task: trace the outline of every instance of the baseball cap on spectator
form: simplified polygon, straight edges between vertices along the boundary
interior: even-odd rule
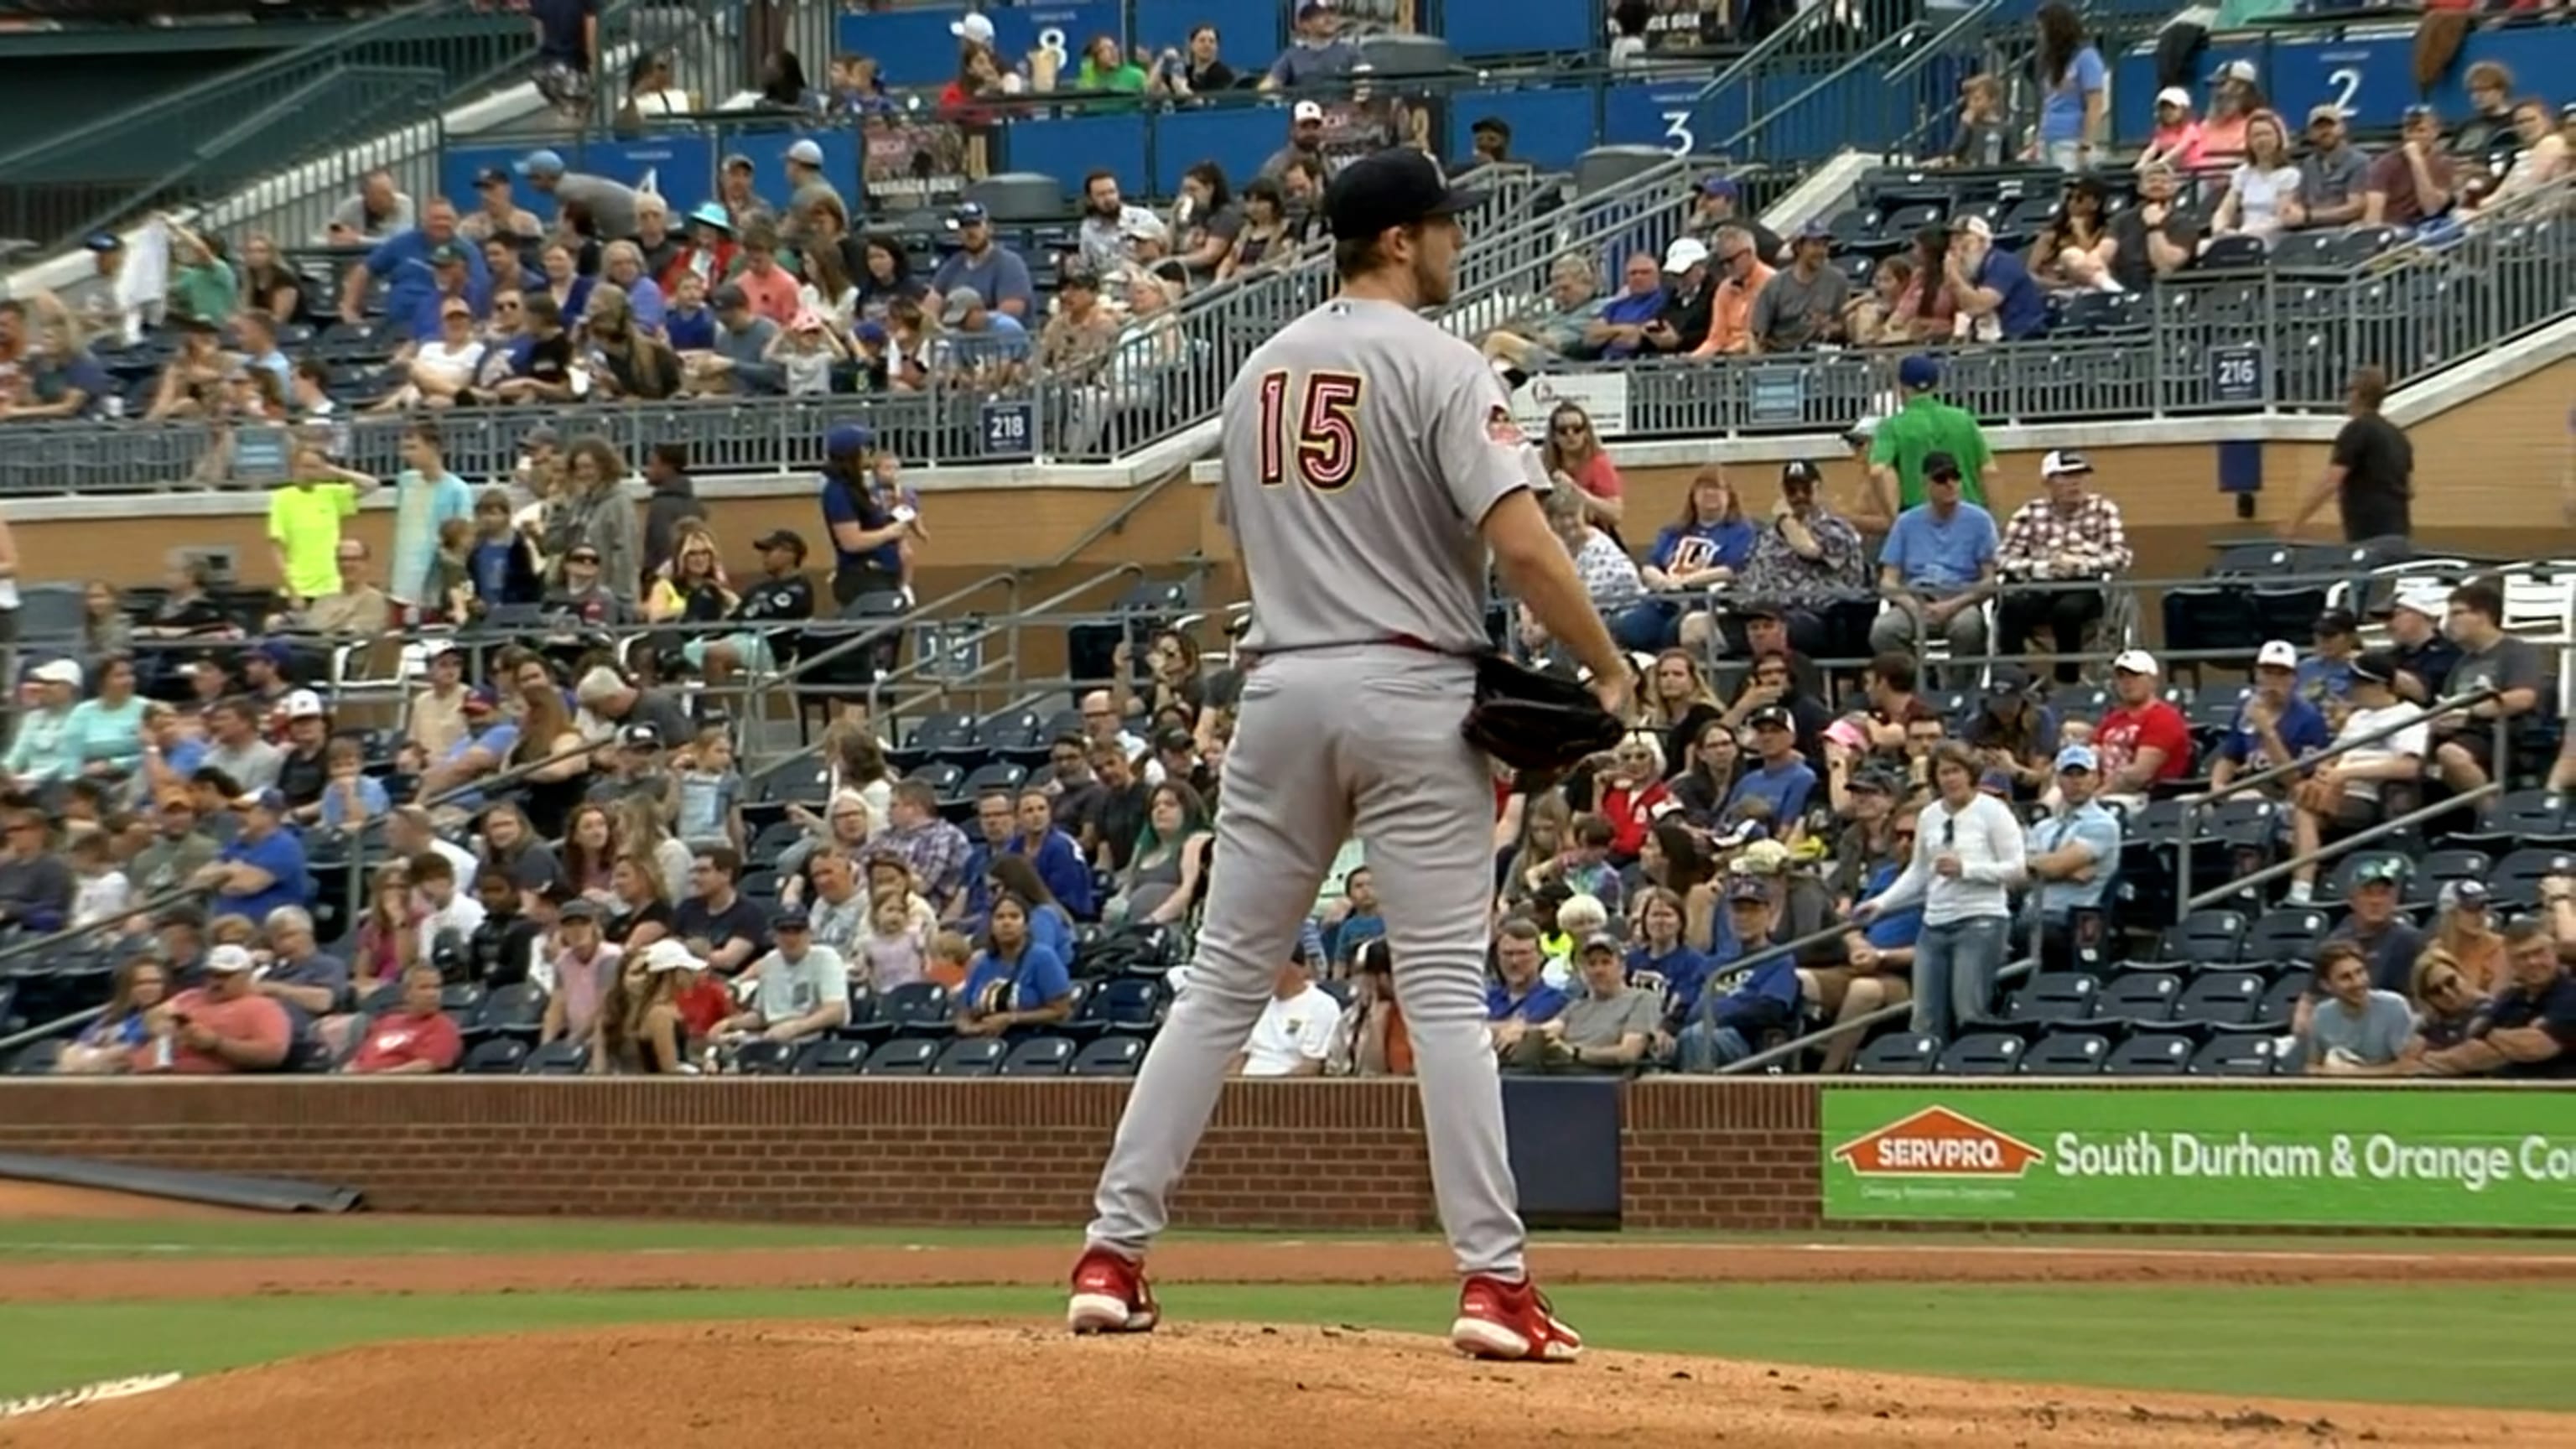
[[[1964,475],[1955,457],[1948,453],[1938,451],[1925,454],[1920,468],[1926,481],[1943,479],[1958,480]]]
[[[1607,931],[1592,933],[1583,940],[1581,949],[1587,953],[1598,950],[1618,954],[1624,949],[1623,944],[1617,936]]]
[[[2085,455],[2073,450],[2053,450],[2044,455],[2039,468],[2040,476],[2044,478],[2093,473],[2093,467]]]
[[[1925,390],[1937,386],[1941,376],[1939,364],[1933,357],[1925,354],[1911,354],[1899,363],[1898,376],[1901,386],[1915,390]]]
[[[2007,699],[2025,694],[2030,690],[2032,681],[2028,673],[2017,665],[2007,663],[1994,666],[1984,690],[1989,699]]]
[[[551,149],[539,149],[528,154],[515,164],[515,169],[519,174],[535,177],[557,177],[565,174],[566,166],[560,155]]]
[[[1833,238],[1832,228],[1827,220],[1821,217],[1811,217],[1797,228],[1792,239],[1797,242],[1830,242]]]
[[[2193,105],[2193,99],[2188,89],[2178,86],[2168,86],[2157,92],[2154,102],[2157,107],[2172,106],[2188,110]]]
[[[2320,638],[2338,637],[2359,633],[2359,619],[2350,609],[2335,608],[2327,610],[2320,615],[2314,626],[2313,633]]]
[[[1509,123],[1500,117],[1489,115],[1476,119],[1470,126],[1471,134],[1492,134],[1500,136],[1507,140],[1512,136],[1513,130]]]
[[[729,234],[732,230],[731,215],[721,203],[710,200],[700,204],[689,213],[686,220],[693,225],[704,225]]]
[[[1321,123],[1324,119],[1324,110],[1318,102],[1311,100],[1302,100],[1295,103],[1292,109],[1292,123],[1296,124]]]
[[[969,13],[950,24],[949,29],[952,35],[976,44],[988,46],[993,44],[995,37],[995,28],[991,18],[980,13]]]
[[[1154,742],[1157,749],[1163,751],[1181,751],[1195,748],[1195,738],[1189,730],[1174,726],[1164,730],[1156,736]]]
[[[819,333],[828,330],[822,315],[809,308],[801,310],[792,318],[789,331],[797,333]]]
[[[297,690],[287,695],[282,706],[282,713],[289,721],[312,718],[323,718],[327,716],[327,710],[318,694],[310,690]]]
[[[977,289],[967,286],[959,286],[950,290],[945,297],[940,320],[945,325],[954,326],[962,323],[974,311],[985,306],[984,299]]]
[[[2437,896],[2437,907],[2444,911],[2463,909],[2477,910],[2486,908],[2491,899],[2490,889],[2483,880],[2464,877],[2444,882]]]
[[[455,241],[449,241],[431,249],[429,260],[433,266],[463,266],[469,264],[470,254],[467,246]]]
[[[2421,121],[2432,121],[2437,119],[2437,114],[2430,105],[2418,103],[2405,107],[2401,115],[2402,124],[2411,124]]]
[[[1747,903],[1770,904],[1770,891],[1760,880],[1749,874],[1738,874],[1730,879],[1726,892],[1726,899],[1729,904]],[[1757,844],[1776,846],[1776,842],[1764,841]],[[1784,857],[1786,853],[1785,847],[1781,847]],[[1748,853],[1755,847],[1748,847]]]
[[[125,244],[122,238],[112,231],[102,230],[89,234],[84,240],[84,248],[94,253],[110,253],[122,250]]]
[[[1766,706],[1755,710],[1746,717],[1746,727],[1755,729],[1772,728],[1787,730],[1794,729],[1794,720],[1788,711],[1777,706]]]
[[[808,931],[811,925],[809,913],[801,907],[782,907],[773,913],[770,924],[773,931]]]
[[[2349,667],[2351,678],[2356,681],[2380,685],[2393,685],[2400,668],[2396,655],[2386,650],[2369,650],[2361,653],[2352,660]]]
[[[1417,150],[1403,148],[1377,151],[1348,163],[1327,185],[1323,207],[1332,235],[1339,240],[1373,238],[1388,229],[1455,215],[1471,206],[1476,194],[1472,188],[1451,184],[1435,161]]]
[[[1783,489],[1798,487],[1813,488],[1821,483],[1821,471],[1812,461],[1801,458],[1791,460],[1784,464],[1781,471],[1780,484]]]
[[[1674,240],[1667,248],[1663,261],[1663,271],[1668,274],[1679,275],[1707,262],[1710,256],[1708,246],[1696,238],[1685,236]]]
[[[828,458],[841,458],[868,450],[873,444],[873,431],[861,424],[841,424],[830,429],[825,438],[825,451]]]
[[[2334,102],[2328,101],[2312,106],[2307,117],[2308,123],[2312,125],[2322,121],[2332,121],[2339,122],[2346,119],[2346,113],[2342,107]]]
[[[882,323],[874,320],[861,321],[854,330],[854,336],[861,342],[871,345],[882,345],[888,341],[890,335]]]
[[[2209,79],[2213,84],[2232,80],[2251,84],[2259,78],[2259,70],[2255,63],[2248,59],[2238,58],[2222,63],[2211,74]]]
[[[602,913],[596,903],[581,895],[572,895],[560,902],[557,908],[557,916],[560,921],[585,920],[597,922]]]
[[[496,185],[510,186],[512,179],[509,171],[499,167],[485,167],[476,172],[475,183],[477,187],[488,187]]]
[[[542,448],[560,446],[560,435],[552,426],[542,424],[529,430],[520,438],[518,446],[521,452],[530,453]]]
[[[54,659],[35,667],[30,673],[31,680],[38,683],[63,685],[76,689],[80,688],[85,680],[82,667],[77,661],[69,659]]]
[[[988,213],[982,204],[971,201],[965,201],[957,205],[953,210],[951,220],[955,225],[962,226],[981,224],[988,220]]]
[[[772,530],[755,541],[753,546],[760,551],[782,548],[789,550],[799,559],[805,558],[809,548],[801,535],[791,529],[779,528]]]
[[[625,748],[647,752],[658,751],[663,743],[658,727],[650,723],[635,723],[624,727],[620,732],[619,741]]]
[[[1704,179],[1699,188],[1700,194],[1704,196],[1732,198],[1739,195],[1739,186],[1733,178],[1721,175],[1715,175]]]
[[[2409,862],[2404,856],[2382,855],[2363,859],[2354,870],[2355,886],[2393,885],[2402,881],[2409,872]]]
[[[785,153],[785,160],[794,163],[820,167],[823,163],[823,153],[818,143],[809,138],[796,141],[788,147]]]
[[[209,973],[226,975],[245,973],[255,970],[256,962],[250,951],[242,946],[227,944],[214,947],[207,954],[204,966]]]
[[[2147,650],[2131,648],[2118,653],[2112,660],[2112,667],[2115,673],[2125,673],[2159,677],[2161,672],[2159,663]]]
[[[462,711],[468,715],[493,713],[498,707],[497,693],[490,686],[478,686],[467,693],[461,704]]]
[[[2087,744],[2071,744],[2060,749],[2055,758],[2055,769],[2060,773],[2092,773],[2099,769],[2097,752]]]
[[[275,815],[282,815],[289,809],[287,798],[281,790],[271,787],[244,797],[240,803],[242,808],[256,810]]]
[[[1785,870],[1791,859],[1791,853],[1786,845],[1774,840],[1761,839],[1744,846],[1734,861],[1734,869],[1739,873],[1755,875],[1776,875]]]
[[[697,971],[706,969],[706,962],[687,949],[685,945],[675,939],[665,938],[653,943],[645,952],[645,967],[648,972],[683,971]]]
[[[1898,793],[1897,783],[1893,775],[1881,768],[1869,767],[1856,772],[1847,781],[1846,790],[1875,793],[1892,797]]]
[[[1727,611],[1739,620],[1761,619],[1776,620],[1784,617],[1783,607],[1775,601],[1757,598],[1735,601],[1726,605]]]
[[[2271,640],[2262,645],[2256,657],[2256,667],[2261,668],[2273,668],[2295,670],[2299,662],[2298,651],[2293,644],[2285,640]]]
[[[1169,241],[1169,227],[1152,212],[1139,208],[1126,216],[1121,225],[1121,236],[1131,240]]]
[[[2401,588],[2391,602],[2391,612],[2402,610],[2414,613],[2428,620],[2438,623],[2443,619],[2446,605],[2441,590],[2429,588],[2407,589]]]
[[[1990,222],[1981,215],[1969,214],[1954,219],[1949,229],[1955,234],[1964,233],[1990,242],[1994,235]]]
[[[750,304],[747,290],[737,283],[725,282],[714,289],[710,300],[715,309],[726,312],[745,310]]]

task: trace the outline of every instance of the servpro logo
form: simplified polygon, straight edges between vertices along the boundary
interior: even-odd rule
[[[1830,1155],[1861,1177],[1915,1177],[2020,1178],[2046,1155],[2039,1149],[1945,1107],[1934,1106],[1834,1148]]]

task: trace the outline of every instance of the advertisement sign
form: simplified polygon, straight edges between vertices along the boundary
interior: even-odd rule
[[[1356,96],[1321,101],[1324,114],[1322,152],[1326,173],[1335,173],[1354,159],[1402,145],[1439,158],[1445,135],[1441,98],[1425,93]]]
[[[1590,416],[1596,436],[1606,439],[1621,437],[1628,431],[1629,379],[1622,370],[1533,376],[1512,393],[1514,420],[1526,437],[1544,440],[1550,413],[1560,404],[1569,402],[1581,408]]]
[[[2482,1229],[2562,1228],[2576,1221],[2576,1092],[2504,1088],[2413,1089],[2310,1087],[1987,1090],[1829,1086],[1824,1091],[1821,1140],[1825,1216],[1830,1220],[1967,1220],[1995,1222]]]
[[[983,173],[964,130],[957,125],[928,117],[871,117],[863,124],[861,159],[866,212],[874,215],[946,205],[959,199],[968,181]]]

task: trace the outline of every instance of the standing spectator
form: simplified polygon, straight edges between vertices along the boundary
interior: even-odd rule
[[[2452,591],[2445,630],[2463,652],[2447,683],[2450,696],[2495,689],[2501,697],[2444,714],[2432,720],[2433,763],[2441,780],[2452,792],[2464,794],[2484,786],[2505,763],[2495,755],[2498,721],[2516,721],[2540,709],[2549,677],[2549,663],[2538,647],[2502,629],[2503,597],[2496,585],[2477,579]]]
[[[2365,210],[2370,158],[2350,142],[2345,114],[2339,106],[2329,101],[2312,108],[2307,119],[2308,148],[2299,160],[2300,183],[2297,195],[2305,226],[2313,228],[2345,227],[2359,222]]]
[[[44,814],[33,808],[22,807],[9,810],[5,816],[5,840],[0,840],[0,925],[42,933],[61,930],[68,922],[79,886],[71,867],[53,849],[53,830]]]
[[[2226,168],[2241,160],[2245,152],[2245,133],[2252,117],[2266,108],[2259,84],[2259,73],[2253,61],[2239,58],[2222,64],[2211,76],[2212,95],[2201,130],[2201,163],[2205,166]]]
[[[284,1006],[254,990],[256,963],[250,951],[236,944],[213,947],[206,957],[204,984],[178,993],[168,1004],[167,1018],[173,1028],[159,1069],[181,1074],[221,1074],[275,1070],[284,1064],[293,1043],[293,1023]]]
[[[2385,370],[2364,366],[2353,373],[2348,396],[2348,419],[2335,438],[2326,469],[2293,516],[2283,522],[2279,531],[2283,538],[2292,538],[2330,500],[2337,503],[2346,540],[2357,545],[2386,546],[2401,556],[2411,537],[2413,447],[2406,434],[2381,412],[2390,386]]]
[[[901,543],[912,521],[908,507],[887,508],[872,485],[874,434],[857,423],[834,426],[825,437],[826,460],[822,488],[822,514],[837,560],[831,586],[834,603],[845,607],[864,594],[897,591],[902,583]]]
[[[1926,500],[1925,464],[1934,456],[1946,456],[1959,471],[1961,497],[1981,509],[1986,506],[1985,474],[1996,465],[1995,457],[1974,415],[1939,396],[1941,369],[1935,357],[1916,353],[1900,362],[1897,375],[1904,402],[1894,414],[1878,422],[1872,434],[1868,463],[1871,497],[1878,518],[1892,522],[1900,512],[1918,507]],[[1889,504],[1891,482],[1896,502]]]
[[[1887,891],[1855,908],[1855,919],[1862,925],[1922,902],[1925,922],[1916,943],[1913,976],[1915,1031],[1946,1040],[1953,1029],[1983,1019],[1992,1008],[1996,976],[2004,961],[2009,918],[2008,890],[2028,876],[2023,830],[2007,804],[1979,790],[1977,762],[1962,748],[1946,744],[1934,753],[1932,771],[1936,799],[1921,811],[1913,859]]]
[[[930,293],[944,300],[951,291],[968,288],[994,309],[1024,324],[1033,314],[1034,288],[1026,262],[1014,251],[995,240],[987,211],[981,204],[970,202],[960,205],[952,215],[958,229],[959,248],[944,258],[930,281]]]
[[[2062,685],[2076,682],[2089,631],[2106,611],[2106,581],[2127,572],[2134,560],[2117,503],[2090,487],[2093,467],[2081,453],[2063,449],[2045,454],[2039,467],[2044,494],[2020,506],[2007,522],[1998,551],[1998,569],[2008,584],[2042,585],[2007,589],[1998,605],[1998,654],[2019,657],[2030,637],[2044,623],[2050,630],[2057,656],[2056,677]]]
[[[2417,227],[2448,214],[2457,196],[2456,165],[2442,147],[2441,122],[2431,106],[2418,104],[2405,109],[2400,144],[2371,163],[2365,184],[2365,199],[2361,221],[2366,226]]]
[[[660,443],[651,448],[643,473],[650,490],[643,524],[641,561],[644,574],[656,573],[672,560],[675,532],[683,522],[705,519],[705,506],[698,498],[688,471],[688,450],[684,443]]]
[[[603,176],[569,171],[560,155],[549,149],[538,149],[523,157],[514,168],[538,194],[552,198],[558,207],[558,222],[563,211],[576,210],[589,218],[597,235],[610,239],[630,238],[636,234],[636,212],[640,196],[633,188]]]
[[[338,203],[325,226],[325,241],[333,247],[378,242],[413,228],[415,211],[413,199],[398,188],[395,177],[388,170],[370,170],[361,180],[358,190]]]
[[[462,1032],[441,1008],[443,983],[436,969],[419,965],[402,973],[402,995],[398,1006],[371,1021],[345,1072],[358,1075],[410,1075],[433,1074],[452,1070],[462,1054]]]
[[[2137,161],[2140,170],[2156,164],[2188,173],[2200,169],[2203,140],[2201,126],[2193,114],[2193,97],[2187,88],[2178,85],[2164,87],[2154,97],[2153,130]]]
[[[1272,65],[1259,84],[1261,91],[1296,90],[1316,82],[1345,76],[1361,63],[1361,52],[1355,44],[1340,36],[1339,18],[1332,7],[1323,0],[1305,0],[1295,10],[1293,42]]]
[[[345,276],[339,307],[340,320],[355,327],[364,320],[366,299],[372,281],[387,283],[381,307],[387,319],[416,319],[435,293],[441,290],[436,260],[459,240],[457,210],[444,199],[432,199],[421,212],[419,227],[399,232],[380,243]],[[461,245],[453,263],[464,268],[462,291],[479,315],[492,292],[492,277],[479,249]]]
[[[2160,663],[2144,649],[2128,649],[2111,661],[2113,703],[2097,724],[2091,741],[2099,760],[2099,789],[2115,803],[2130,805],[2143,801],[2156,783],[2187,778],[2192,768],[2192,746],[2188,725],[2178,708],[2158,695],[2161,678]]]
[[[374,477],[334,465],[317,449],[299,445],[294,460],[294,480],[279,486],[269,496],[267,535],[290,608],[307,608],[316,600],[341,592],[339,555],[344,520],[356,515],[360,498],[380,486]]]
[[[396,512],[387,595],[410,614],[437,608],[437,602],[428,591],[441,529],[451,520],[471,520],[473,504],[471,490],[445,464],[442,435],[436,424],[422,419],[408,426],[400,444],[405,470],[395,479]]]
[[[190,882],[213,892],[211,908],[220,914],[235,914],[262,922],[277,908],[308,905],[313,888],[300,835],[287,824],[288,806],[282,793],[272,788],[260,791],[244,804],[236,837],[221,849],[215,862],[201,869]]]
[[[2100,52],[2087,39],[2078,12],[2058,0],[2040,6],[2034,17],[2039,39],[2033,67],[2043,95],[2037,137],[2038,159],[2067,173],[2089,170],[2095,165],[2096,148],[2105,134],[2108,71]]]
[[[627,466],[607,440],[594,436],[574,440],[568,451],[568,491],[547,509],[544,526],[545,553],[561,558],[585,546],[598,555],[601,583],[624,604],[631,608],[640,594],[643,576],[641,536],[636,513],[624,490]]]
[[[1983,655],[1988,641],[1982,603],[1996,591],[1998,541],[1994,521],[1983,508],[1964,500],[1960,466],[1949,454],[1933,453],[1923,461],[1927,501],[1899,515],[1881,552],[1880,591],[1888,606],[1871,627],[1871,647],[1877,651],[1911,650],[1936,630],[1947,641],[1955,657],[1965,659]]]

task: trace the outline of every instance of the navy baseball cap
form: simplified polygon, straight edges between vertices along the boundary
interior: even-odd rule
[[[497,167],[485,167],[476,172],[475,181],[476,187],[486,187],[511,184],[511,175],[507,170]]]
[[[981,223],[988,219],[987,209],[980,203],[969,201],[958,204],[952,213],[952,220],[960,226]]]
[[[1903,387],[1920,390],[1936,386],[1941,378],[1938,362],[1928,355],[1916,354],[1904,358],[1899,365],[1899,381]]]
[[[789,907],[780,909],[773,914],[770,923],[772,931],[805,931],[810,929],[811,923],[810,916],[804,909]]]
[[[1392,228],[1458,214],[1472,205],[1477,193],[1471,188],[1451,184],[1435,160],[1408,147],[1378,151],[1353,161],[1331,179],[1324,195],[1324,211],[1336,240],[1368,239]]]
[[[828,458],[842,458],[865,451],[873,445],[873,430],[858,424],[841,424],[830,429],[825,438],[825,451]]]

